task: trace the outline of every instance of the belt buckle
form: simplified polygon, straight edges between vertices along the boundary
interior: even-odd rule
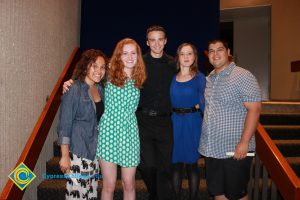
[[[185,113],[183,108],[176,108],[177,112],[176,110],[177,115],[184,115]]]
[[[154,110],[149,110],[148,114],[149,116],[153,116],[153,117],[158,115],[158,113]]]
[[[178,114],[180,115],[184,115],[185,113],[185,109],[181,108],[178,109]]]

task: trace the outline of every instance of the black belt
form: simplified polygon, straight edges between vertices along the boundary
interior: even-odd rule
[[[184,114],[197,112],[201,112],[201,109],[200,108],[192,107],[190,108],[172,108],[172,111],[176,113],[177,114]]]
[[[147,115],[149,116],[156,117],[160,117],[158,116],[162,117],[169,116],[172,114],[168,112],[163,112],[151,109],[140,107],[139,108],[138,106],[137,111]]]

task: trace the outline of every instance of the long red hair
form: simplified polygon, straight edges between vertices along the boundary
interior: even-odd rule
[[[142,56],[142,52],[140,47],[135,40],[134,40],[130,38],[125,38],[118,42],[118,43],[115,48],[112,56],[110,62],[109,73],[109,81],[114,85],[120,87],[124,86],[125,82],[127,78],[125,73],[124,72],[124,64],[121,59],[121,56],[123,52],[123,47],[128,44],[132,44],[136,46],[137,52],[137,62],[133,70],[132,78],[135,82],[135,87],[139,88],[143,88],[142,87],[143,84],[146,79],[146,74],[145,65]]]

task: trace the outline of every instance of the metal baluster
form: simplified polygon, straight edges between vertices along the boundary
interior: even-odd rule
[[[272,180],[271,187],[271,198],[272,200],[276,200],[277,199],[277,195],[278,193],[277,188],[274,182]]]
[[[265,167],[263,165],[263,173],[262,188],[262,200],[267,200],[268,194],[268,173]]]
[[[261,163],[259,158],[257,154],[255,157],[255,172],[254,187],[254,198],[252,199],[257,200],[259,199],[259,184],[260,168],[261,164],[259,163]]]

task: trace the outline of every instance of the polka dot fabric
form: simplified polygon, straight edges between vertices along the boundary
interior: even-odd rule
[[[117,164],[123,167],[133,167],[138,165],[140,161],[140,146],[137,122],[135,114],[138,105],[140,93],[138,89],[134,85],[134,80],[127,80],[123,87],[118,87],[108,82],[107,82],[105,90],[105,111],[101,118],[99,126],[99,134],[97,150],[96,154],[100,159]]]

